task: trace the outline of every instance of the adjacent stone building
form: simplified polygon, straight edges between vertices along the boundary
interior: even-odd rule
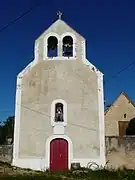
[[[80,165],[86,167],[89,161],[93,161],[100,165],[105,165],[104,118],[104,108],[103,85],[103,74],[93,65],[86,59],[86,40],[79,34],[62,20],[61,19],[61,15],[59,13],[59,19],[50,26],[35,42],[35,59],[17,76],[16,99],[15,128],[14,132],[13,165],[25,168],[29,168],[39,170],[51,169],[52,170],[61,170],[70,169],[72,163],[80,163]]]
[[[118,98],[115,101],[105,112],[105,136],[122,136],[126,135],[126,130],[128,126],[130,120],[135,117],[135,105],[130,99],[125,92],[122,92]]]
[[[130,120],[135,117],[135,105],[127,95],[125,92],[122,92],[115,101],[105,112],[105,134],[106,154],[106,161],[108,161],[107,167],[112,168],[121,168],[125,167],[129,169],[135,169],[135,137],[133,134],[132,136],[126,135],[126,131],[128,127]]]

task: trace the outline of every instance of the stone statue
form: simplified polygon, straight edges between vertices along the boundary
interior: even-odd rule
[[[61,104],[57,106],[56,104],[55,120],[57,122],[63,122],[64,121],[63,116],[63,104],[61,107]]]

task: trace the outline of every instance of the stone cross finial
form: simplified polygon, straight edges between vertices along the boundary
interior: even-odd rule
[[[62,15],[63,15],[61,11],[58,11],[57,15],[59,19],[62,19]]]

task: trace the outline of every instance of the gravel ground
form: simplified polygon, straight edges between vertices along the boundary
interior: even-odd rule
[[[35,171],[29,170],[25,169],[27,170],[24,169],[13,167],[9,164],[8,163],[0,162],[0,174],[7,174],[11,175],[24,174],[38,173],[40,173]]]

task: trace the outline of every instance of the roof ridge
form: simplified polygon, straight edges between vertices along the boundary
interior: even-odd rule
[[[119,96],[118,95],[114,102],[110,105],[111,106],[107,108],[104,112],[105,116],[110,109],[115,103],[121,95],[123,95],[129,100],[127,101],[131,101],[130,102],[135,108],[135,103],[130,99],[126,92],[122,91]]]

